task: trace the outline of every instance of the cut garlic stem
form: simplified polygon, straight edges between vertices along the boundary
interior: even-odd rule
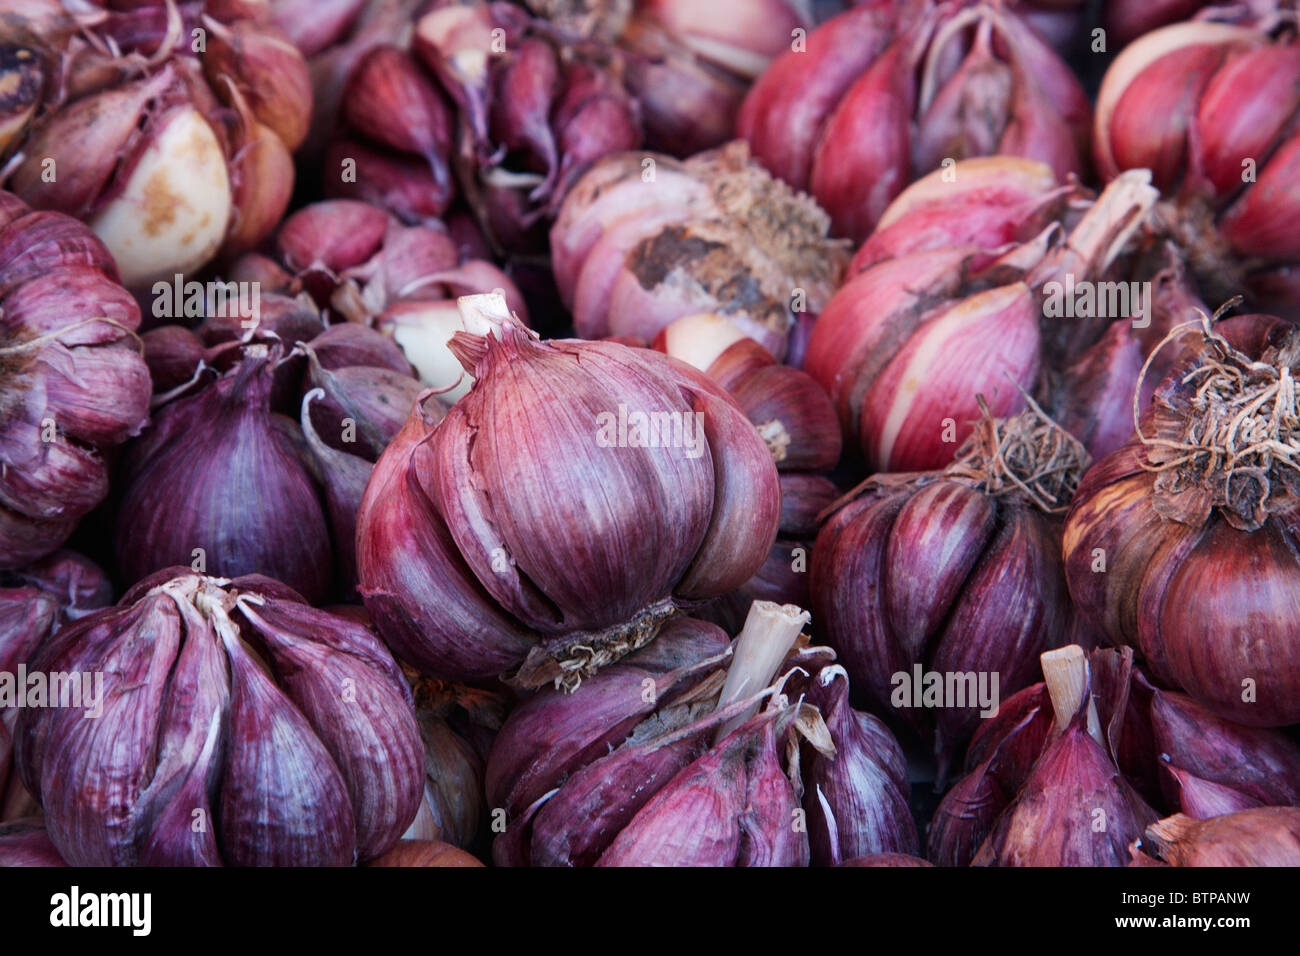
[[[512,317],[505,297],[499,293],[484,293],[458,297],[457,302],[465,330],[470,333],[485,336],[493,334],[506,322],[511,321]]]
[[[1057,729],[1063,732],[1077,713],[1090,686],[1089,669],[1086,652],[1077,644],[1046,651],[1041,656],[1040,661],[1055,714]],[[1103,743],[1094,699],[1088,701],[1087,722],[1087,731],[1099,744]]]
[[[755,694],[770,684],[782,662],[793,647],[803,628],[811,619],[808,612],[794,605],[783,605],[761,600],[752,603],[745,625],[736,641],[733,658],[717,706],[721,708],[743,697]],[[757,712],[756,704],[720,728],[716,736],[719,740]]]

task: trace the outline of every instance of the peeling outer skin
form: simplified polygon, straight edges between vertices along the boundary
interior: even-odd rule
[[[513,813],[564,781],[572,773],[622,743],[647,716],[701,684],[709,686],[708,677],[728,659],[729,649],[688,662],[670,671],[660,673],[638,666],[635,657],[602,670],[578,696],[545,689],[524,701],[513,711],[495,740],[487,762],[484,786],[490,804]],[[654,694],[647,694],[647,681],[653,682]]]
[[[1300,804],[1300,748],[1281,731],[1248,728],[1225,720],[1183,694],[1157,689],[1152,696],[1150,711],[1155,745],[1161,754],[1161,769],[1181,772],[1205,783],[1229,787],[1236,793],[1258,805],[1283,806]]]
[[[627,216],[613,223],[601,233],[589,252],[575,281],[571,307],[574,317],[575,332],[586,338],[601,338],[613,334],[611,323],[611,302],[615,289],[626,273],[628,257],[647,243],[653,243],[659,230],[669,227],[681,229],[692,213],[687,206],[670,206],[662,209],[649,209],[635,216]],[[627,316],[619,315],[619,328],[639,337],[656,327],[661,316],[654,309],[649,316],[637,311]]]
[[[989,258],[1012,242],[1029,240],[1056,218],[1078,187],[1057,185],[1055,174],[1047,164],[1012,156],[964,159],[957,183],[944,182],[945,170],[938,170],[913,183],[891,202],[870,236],[855,253],[848,272],[853,276],[878,263],[913,253],[969,244],[988,250]]]
[[[109,251],[84,224],[58,212],[33,212],[12,194],[0,191],[0,309],[7,327],[0,340],[0,568],[21,568],[51,553],[68,537],[79,520],[107,495],[108,465],[101,450],[139,432],[147,422],[150,385],[134,336],[140,321],[139,307],[117,280],[118,273]],[[51,423],[57,426],[54,437],[45,432]]]
[[[801,865],[808,855],[806,833],[792,834],[784,842],[769,830],[776,815],[769,801],[791,811],[797,806],[790,783],[782,774],[777,782],[771,775],[775,735],[772,724],[783,716],[783,710],[770,706],[674,775],[628,823],[598,860],[596,866],[686,865],[693,866]],[[790,831],[791,812],[781,812],[778,826],[784,835]],[[755,807],[751,802],[756,796],[764,805]]]
[[[847,250],[827,236],[830,220],[810,199],[775,179],[751,160],[746,143],[735,142],[680,163],[665,156],[654,156],[654,180],[643,181],[645,154],[621,154],[603,159],[579,181],[565,202],[552,234],[557,282],[582,334],[632,335],[649,340],[673,319],[699,312],[723,313],[780,358],[798,317],[792,309],[791,289],[804,289],[806,313],[816,315],[829,299],[847,260]]]
[[[812,695],[834,743],[835,755],[826,756],[814,749],[803,775],[807,783],[803,803],[810,819],[809,838],[812,854],[818,865],[832,865],[844,859],[882,852],[915,853],[918,847],[916,828],[907,805],[909,788],[905,758],[895,738],[876,717],[850,709],[847,674],[834,664],[818,673]]]
[[[966,753],[966,775],[955,783],[941,801],[932,820],[927,845],[928,856],[936,865],[967,866],[988,835],[998,817],[1019,791],[1054,730],[1054,717],[1046,686],[1040,682],[1017,692],[1001,704],[998,715],[984,722],[972,738]]]
[[[487,679],[522,662],[537,640],[499,608],[482,587],[461,557],[419,477],[427,452],[419,447],[430,433],[418,400],[406,425],[381,456],[366,491],[357,520],[357,553],[359,590],[379,630],[398,655],[428,673],[454,679]]]
[[[1213,866],[1300,866],[1300,809],[1288,807],[1264,807],[1246,810],[1199,822],[1181,813],[1152,823],[1131,847],[1132,865]]]
[[[946,301],[959,289],[971,251],[944,249],[891,260],[855,276],[839,290],[819,316],[808,347],[804,369],[818,381],[834,401],[845,433],[857,439],[862,398],[884,367],[932,308]]]
[[[664,624],[680,611],[672,598],[666,598],[638,612],[630,621],[596,632],[580,632],[547,639],[532,648],[524,662],[515,673],[506,677],[506,682],[521,689],[530,690],[549,684],[570,693],[578,689],[583,679],[592,677],[599,669],[652,642]]]
[[[669,226],[632,248],[624,271],[616,279],[610,295],[609,313],[617,319],[610,324],[612,334],[651,337],[670,320],[714,308],[727,316],[778,358],[784,355],[786,338],[795,321],[787,303],[768,294],[732,241],[732,227],[705,222]],[[634,317],[649,314],[655,316],[649,324],[633,323]]]
[[[691,205],[707,198],[707,189],[689,175],[683,162],[668,157],[656,158],[655,183],[642,182],[644,152],[614,154],[599,162],[584,174],[569,192],[551,232],[552,265],[558,287],[566,306],[572,309],[574,293],[582,267],[601,235],[621,221],[634,220],[653,210],[676,206],[684,216]]]

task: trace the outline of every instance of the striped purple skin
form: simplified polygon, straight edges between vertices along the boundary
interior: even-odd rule
[[[1004,700],[1039,677],[1038,654],[1064,642],[1069,625],[1068,601],[1059,552],[1060,533],[1055,521],[1015,497],[994,497],[936,473],[882,481],[829,518],[814,545],[812,568],[813,612],[821,633],[837,650],[854,686],[894,728],[909,727],[934,746],[942,773],[982,722],[980,705],[956,706],[955,700],[924,707],[899,695],[899,674],[911,688],[916,667],[928,673],[983,675],[989,689],[996,674],[998,699]]]
[[[258,573],[280,580],[315,603],[327,598],[334,574],[334,559],[321,494],[304,458],[304,450],[270,411],[276,354],[246,355],[235,368],[194,396],[177,400],[157,414],[152,428],[128,449],[119,478],[124,494],[118,511],[115,546],[119,567],[125,580],[132,583],[164,567],[196,566],[213,575],[229,577]],[[196,549],[201,549],[202,564],[196,565]]]
[[[41,800],[50,840],[72,865],[349,865],[387,851],[414,819],[422,793],[424,754],[407,685],[386,647],[361,623],[311,608],[289,588],[258,575],[230,580],[203,577],[173,567],[133,587],[120,603],[66,626],[42,646],[30,666],[45,672],[88,673],[102,678],[101,713],[89,721],[77,707],[23,709],[16,728],[17,760],[25,785]]]

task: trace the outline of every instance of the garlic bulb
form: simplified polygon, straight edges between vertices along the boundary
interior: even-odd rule
[[[72,865],[347,865],[379,855],[391,847],[414,818],[421,790],[423,754],[407,687],[388,651],[361,624],[309,607],[296,593],[267,578],[218,579],[173,569],[139,583],[119,603],[64,628],[41,648],[30,665],[35,671],[68,673],[90,688],[78,707],[24,708],[16,724],[17,761],[23,780],[42,805],[50,840]]]
[[[605,157],[588,171],[569,192],[550,234],[556,283],[580,337],[633,336],[649,342],[673,320],[698,313],[720,313],[779,359],[786,357],[791,337],[802,322],[817,317],[835,290],[847,256],[843,246],[828,239],[829,220],[811,199],[790,189],[753,161],[745,143],[732,143],[681,162],[661,154],[621,153]]]
[[[148,0],[120,9],[70,13],[60,25],[31,26],[21,12],[5,24],[15,37],[40,36],[29,53],[49,61],[62,83],[45,91],[43,109],[23,138],[8,187],[36,208],[57,210],[86,220],[112,253],[127,287],[144,290],[156,281],[200,270],[220,252],[238,252],[255,246],[269,234],[288,206],[293,186],[292,154],[306,135],[312,95],[305,59],[279,31],[242,10],[213,3],[176,3]]]
[[[1203,315],[1202,347],[1177,373],[1161,382],[1134,438],[1090,469],[1080,486],[1066,523],[1064,545],[1066,572],[1073,601],[1116,643],[1138,647],[1156,676],[1171,682],[1219,715],[1249,726],[1278,727],[1300,721],[1300,639],[1296,632],[1296,584],[1300,569],[1294,550],[1294,466],[1287,451],[1294,427],[1294,379],[1299,339],[1290,326],[1270,317],[1246,316],[1212,325]]]
[[[700,373],[655,352],[610,343],[557,340],[540,342],[511,319],[500,296],[464,297],[460,304],[467,323],[486,334],[456,333],[450,345],[476,383],[433,430],[419,407],[377,464],[357,520],[360,590],[378,629],[400,656],[431,675],[467,680],[522,668],[514,677],[526,687],[557,681],[570,685],[653,639],[660,626],[680,609],[717,596],[749,580],[770,550],[779,520],[780,495],[775,466],[762,438],[723,390]]]
[[[941,780],[950,760],[1002,697],[1021,689],[1037,677],[1039,653],[1063,643],[1071,623],[1060,559],[1060,517],[1088,460],[1082,447],[1035,408],[1007,421],[986,417],[946,471],[874,476],[841,502],[819,532],[811,564],[813,609],[825,640],[835,648],[854,683],[891,722],[915,728],[936,749]],[[934,694],[922,687],[935,675],[953,694]]]
[[[140,308],[119,282],[119,273],[107,249],[84,225],[60,213],[34,212],[9,193],[0,192],[0,405],[0,569],[20,568],[50,554],[68,538],[82,517],[101,503],[108,491],[108,465],[103,454],[141,430],[148,421],[150,384],[148,369],[139,352],[135,334],[140,322]]]

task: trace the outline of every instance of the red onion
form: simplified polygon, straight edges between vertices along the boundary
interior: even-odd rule
[[[1256,316],[1202,325],[1203,348],[1159,386],[1134,438],[1091,469],[1080,486],[1067,521],[1064,542],[1066,571],[1073,600],[1113,642],[1139,647],[1156,676],[1173,682],[1219,715],[1249,726],[1279,726],[1300,721],[1300,640],[1296,636],[1294,530],[1290,504],[1295,468],[1289,457],[1297,334],[1280,320]]]
[[[142,429],[148,418],[149,375],[135,336],[141,317],[136,303],[118,282],[118,274],[107,249],[86,227],[61,213],[33,212],[9,193],[0,193],[0,412],[0,569],[22,567],[54,551],[71,533],[81,518],[103,500],[107,492],[107,467],[102,454]]]
[[[63,81],[44,90],[43,110],[24,139],[8,187],[36,208],[58,210],[86,220],[110,249],[127,286],[138,289],[174,275],[197,271],[222,251],[239,251],[260,243],[283,214],[292,192],[293,172],[289,155],[305,137],[312,93],[303,56],[274,27],[203,3],[176,4],[158,1],[87,16],[59,31],[38,32],[43,45],[30,53],[47,61]],[[12,20],[7,28],[21,34],[24,23]]]
[[[835,233],[860,240],[867,236],[889,203],[910,181],[955,160],[1002,153],[1044,161],[1060,179],[1082,170],[1091,113],[1085,94],[1072,72],[1018,15],[1000,4],[874,1],[857,5],[811,32],[805,49],[795,48],[780,55],[747,95],[737,126],[738,135],[749,141],[759,162],[797,189],[809,191],[831,216]]]
[[[1294,17],[1294,11],[1261,18],[1240,5],[1206,10],[1206,19],[1165,27],[1147,34],[1126,48],[1109,68],[1098,95],[1094,142],[1097,168],[1106,178],[1139,166],[1151,169],[1154,183],[1170,198],[1160,215],[1171,235],[1180,243],[1211,296],[1219,300],[1246,290],[1266,305],[1293,310],[1300,304],[1294,273],[1300,250],[1293,226],[1300,198],[1294,186],[1300,142],[1291,120],[1300,102],[1296,91],[1300,76],[1300,49],[1289,30],[1272,39],[1267,29],[1280,17]]]
[[[422,753],[406,684],[388,652],[362,625],[307,606],[297,594],[267,578],[215,579],[173,569],[139,584],[118,604],[64,628],[37,652],[32,670],[95,676],[91,707],[103,710],[98,719],[86,721],[81,708],[27,708],[19,715],[17,760],[26,786],[40,798],[51,841],[72,865],[347,865],[376,856],[391,848],[415,815],[420,793]]]
[[[1139,170],[1117,180],[1077,217],[1070,212],[1068,235],[1055,221],[1068,192],[1055,187],[1046,166],[999,157],[956,164],[956,186],[947,184],[944,170],[916,183],[887,210],[877,233],[859,250],[853,265],[861,269],[832,297],[813,330],[804,366],[835,401],[846,434],[861,445],[869,467],[886,472],[936,468],[947,463],[979,413],[974,396],[985,394],[995,415],[1013,414],[1025,406],[1022,395],[1036,388],[1043,365],[1071,362],[1115,320],[1129,318],[1130,309],[1111,315],[1111,301],[1087,307],[1074,319],[1075,288],[1094,290],[1144,220],[1157,197]],[[1133,300],[1127,285],[1118,306]],[[1000,343],[996,351],[986,348],[991,337]]]
[[[1063,643],[1069,626],[1068,602],[1060,562],[1059,520],[1088,461],[1085,450],[1035,408],[1007,421],[986,417],[947,470],[909,475],[878,475],[864,483],[841,503],[818,535],[812,561],[813,610],[826,641],[835,647],[856,688],[895,723],[912,726],[934,743],[941,781],[953,756],[1000,700],[1030,683],[1037,675],[1039,653]]]
[[[720,313],[779,358],[786,356],[788,339],[805,313],[811,320],[824,308],[839,280],[844,258],[842,246],[827,239],[828,219],[814,203],[786,187],[750,161],[745,144],[735,143],[680,163],[663,155],[619,154],[598,162],[571,191],[550,234],[557,287],[574,316],[575,329],[581,337],[632,336],[651,341],[671,320],[702,312]]]
[[[486,677],[523,666],[516,679],[526,687],[557,680],[573,686],[595,669],[652,640],[659,627],[681,607],[709,600],[749,580],[772,545],[779,516],[779,489],[771,455],[747,419],[724,391],[699,372],[656,353],[608,343],[561,340],[540,343],[513,321],[500,295],[461,299],[466,325],[489,334],[456,333],[451,346],[477,382],[434,431],[423,419],[420,406],[376,466],[358,520],[360,590],[381,634],[404,659],[430,674],[455,679]],[[663,422],[683,425],[676,437],[663,429]]]

